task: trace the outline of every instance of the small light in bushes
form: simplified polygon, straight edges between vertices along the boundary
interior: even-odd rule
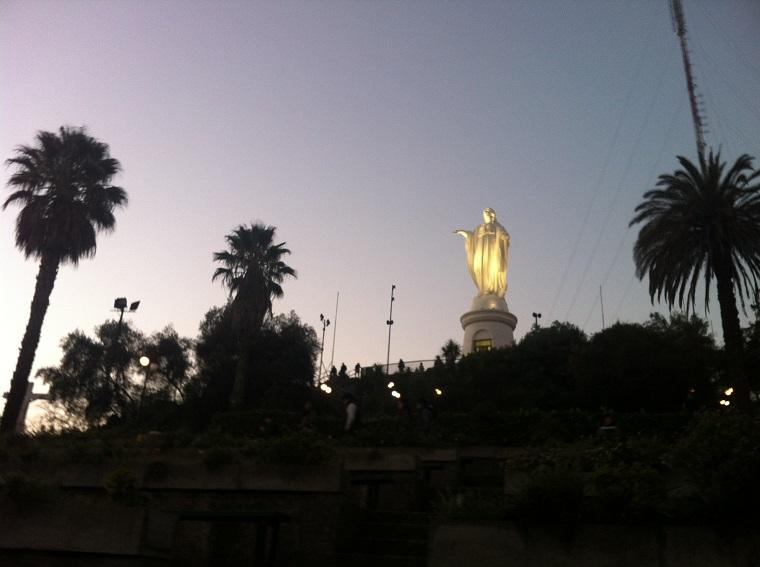
[[[391,389],[395,386],[395,383],[392,381],[390,381],[387,385],[388,388]]]
[[[401,394],[397,391],[393,390],[391,393],[391,394],[394,398],[399,399],[401,398]]]
[[[435,388],[435,390],[434,391],[437,396],[441,396],[443,392],[440,388]]]

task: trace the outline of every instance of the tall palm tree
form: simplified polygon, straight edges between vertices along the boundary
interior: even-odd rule
[[[14,156],[5,162],[15,169],[7,184],[14,191],[3,204],[3,209],[12,204],[19,204],[21,209],[16,220],[16,244],[27,258],[32,257],[40,261],[29,320],[23,337],[7,403],[0,424],[0,433],[14,432],[26,390],[50,297],[60,264],[78,265],[79,259],[93,257],[96,251],[96,236],[99,231],[112,231],[115,225],[114,209],[127,204],[127,194],[122,188],[109,184],[121,168],[120,163],[111,156],[107,145],[88,135],[83,128],[61,127],[58,132],[39,131],[35,146],[17,146]]]
[[[214,271],[212,280],[221,279],[222,283],[229,291],[232,322],[239,341],[239,350],[232,396],[232,405],[240,405],[244,400],[250,348],[251,342],[261,329],[266,316],[272,312],[272,300],[283,296],[282,283],[286,277],[296,277],[296,272],[282,260],[283,255],[291,254],[283,242],[275,245],[274,240],[276,228],[258,223],[249,226],[241,225],[234,229],[226,238],[228,250],[214,253],[214,261],[223,264]]]
[[[671,174],[661,175],[655,189],[645,192],[644,200],[637,208],[631,225],[643,223],[634,248],[634,259],[639,279],[648,273],[650,300],[665,298],[670,308],[674,305],[694,307],[697,283],[704,277],[705,306],[707,310],[712,278],[716,280],[729,377],[735,381],[736,404],[740,409],[749,410],[749,387],[742,367],[743,345],[736,299],[737,294],[744,309],[744,297],[757,291],[760,270],[760,170],[753,170],[753,158],[744,154],[728,169],[718,154],[710,153],[709,158],[698,166],[682,156],[678,158],[682,168]]]

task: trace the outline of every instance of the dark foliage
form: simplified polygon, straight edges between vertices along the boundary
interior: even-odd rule
[[[605,407],[621,411],[645,410],[658,412],[678,410],[687,407],[699,407],[715,401],[715,387],[711,382],[717,364],[717,353],[705,322],[693,316],[689,318],[676,314],[669,321],[658,315],[653,315],[648,324],[616,324],[593,336],[578,358],[576,366],[577,400],[580,407],[594,408]]]
[[[285,315],[278,315],[266,321],[257,336],[251,341],[248,354],[244,408],[262,407],[298,411],[311,394],[318,344],[316,333],[312,327],[301,322],[295,312]],[[214,413],[228,409],[236,368],[236,359],[238,355],[237,337],[227,308],[213,308],[205,316],[196,345],[201,393],[195,402],[201,408],[204,421],[208,423]]]
[[[63,355],[59,366],[42,368],[37,372],[49,386],[51,399],[64,407],[70,417],[90,425],[100,425],[124,420],[143,421],[147,424],[159,425],[176,418],[177,406],[194,387],[191,374],[190,350],[192,342],[180,337],[170,326],[147,339],[128,322],[107,321],[96,328],[94,339],[76,330],[64,338],[61,344]],[[147,353],[151,362],[146,368],[140,365],[139,358]]]

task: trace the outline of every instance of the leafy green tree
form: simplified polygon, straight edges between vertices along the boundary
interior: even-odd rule
[[[146,397],[146,392],[150,390],[149,397],[158,398],[181,402],[185,401],[190,389],[194,386],[193,381],[194,376],[191,355],[193,344],[191,340],[180,336],[171,324],[161,331],[155,333],[145,340],[140,353],[149,359],[149,364],[142,370],[145,376],[141,400]]]
[[[144,336],[127,322],[120,324],[116,321],[107,321],[96,328],[94,340],[78,330],[67,335],[61,342],[63,355],[59,366],[42,368],[37,373],[50,388],[51,401],[61,404],[69,414],[82,418],[90,425],[102,424],[110,417],[125,417],[136,410],[140,394],[136,383],[132,378],[138,371],[138,360],[144,340]]]
[[[246,397],[241,401],[247,406],[262,406],[301,410],[299,401],[303,399],[305,391],[311,388],[319,346],[316,331],[310,326],[302,322],[292,310],[288,315],[282,314],[267,319],[259,332],[249,345],[248,352],[249,359],[244,377]],[[213,308],[206,314],[196,346],[202,418],[207,422],[215,412],[228,409],[236,367],[233,359],[237,351],[237,341],[228,312],[228,308]]]
[[[685,387],[689,394],[686,399],[692,407],[704,407],[715,402],[716,386],[715,382],[719,365],[719,351],[709,330],[708,322],[693,314],[674,312],[668,318],[656,313],[651,314],[649,321],[644,324],[645,327],[656,332],[662,346],[658,353],[658,365],[662,372],[667,372],[674,383],[680,385],[680,394],[674,391],[674,397],[679,399]]]
[[[222,264],[214,272],[212,280],[220,279],[230,293],[230,315],[233,328],[237,334],[239,343],[238,354],[232,396],[232,405],[240,405],[246,397],[245,389],[247,372],[250,359],[250,349],[252,342],[261,330],[265,317],[271,314],[273,299],[282,297],[283,291],[281,285],[286,277],[296,277],[296,272],[281,259],[290,252],[284,242],[275,244],[274,239],[276,227],[259,224],[252,224],[249,226],[241,225],[234,229],[232,233],[226,236],[228,250],[214,253],[214,261]]]
[[[760,273],[760,185],[757,181],[760,171],[752,169],[753,158],[743,154],[728,170],[718,154],[711,153],[706,161],[697,166],[683,156],[678,158],[682,168],[671,174],[661,175],[656,188],[645,193],[644,200],[637,208],[631,225],[643,223],[634,248],[634,257],[638,278],[649,275],[649,291],[651,300],[664,298],[669,306],[694,307],[697,284],[704,277],[705,303],[707,308],[712,279],[716,280],[726,354],[728,372],[734,384],[737,404],[742,410],[749,410],[749,385],[743,369],[743,345],[736,300],[738,295],[743,307],[745,295],[757,290]]]
[[[316,367],[319,344],[317,334],[313,327],[302,322],[295,312],[291,311],[288,315],[280,314],[265,321],[262,330],[253,342],[251,348],[250,369],[247,378],[247,405],[263,404],[269,407],[299,410],[305,400],[306,392],[312,388],[312,382]]]
[[[8,399],[0,424],[0,433],[13,433],[26,390],[50,297],[60,265],[68,263],[76,266],[80,259],[95,256],[97,231],[112,231],[115,225],[114,209],[126,205],[128,196],[122,188],[111,185],[111,180],[120,170],[120,163],[111,156],[107,145],[93,138],[80,128],[61,127],[57,133],[42,131],[37,134],[35,146],[20,146],[6,163],[15,169],[7,184],[14,191],[3,204],[3,208],[18,203],[21,207],[16,223],[16,244],[27,257],[39,258],[40,264],[29,319],[22,341]]]
[[[576,376],[578,404],[594,410],[603,407],[621,411],[634,411],[645,410],[658,412],[680,410],[688,404],[702,405],[714,400],[714,387],[710,381],[713,375],[716,349],[705,322],[693,316],[689,318],[675,313],[670,322],[655,314],[647,324],[618,323],[594,335],[585,347],[579,352],[574,369]]]
[[[227,409],[230,401],[235,372],[238,344],[232,325],[228,305],[223,307],[214,307],[208,310],[200,324],[198,337],[195,342],[195,352],[200,390],[196,399],[200,404],[198,419],[206,424],[215,412]]]
[[[147,338],[128,322],[119,322],[111,320],[96,327],[94,339],[78,330],[67,335],[61,342],[63,355],[59,366],[41,368],[37,373],[50,388],[51,401],[63,407],[74,420],[91,425],[100,425],[111,419],[132,419],[142,413],[144,408],[154,407],[155,412],[167,414],[167,410],[184,401],[195,386],[190,357],[192,341],[179,336],[171,325]],[[151,362],[144,367],[139,360],[146,355]]]
[[[511,379],[533,393],[530,397],[540,407],[572,406],[574,383],[573,367],[578,353],[588,341],[584,332],[573,324],[555,321],[548,327],[533,327],[514,348],[515,353]]]

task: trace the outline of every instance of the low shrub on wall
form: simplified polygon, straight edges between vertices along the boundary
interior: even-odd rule
[[[322,436],[310,433],[300,432],[294,432],[282,436],[262,439],[255,442],[249,446],[247,453],[260,461],[280,465],[313,465],[325,463],[331,459],[334,453],[334,445],[332,441]]]

